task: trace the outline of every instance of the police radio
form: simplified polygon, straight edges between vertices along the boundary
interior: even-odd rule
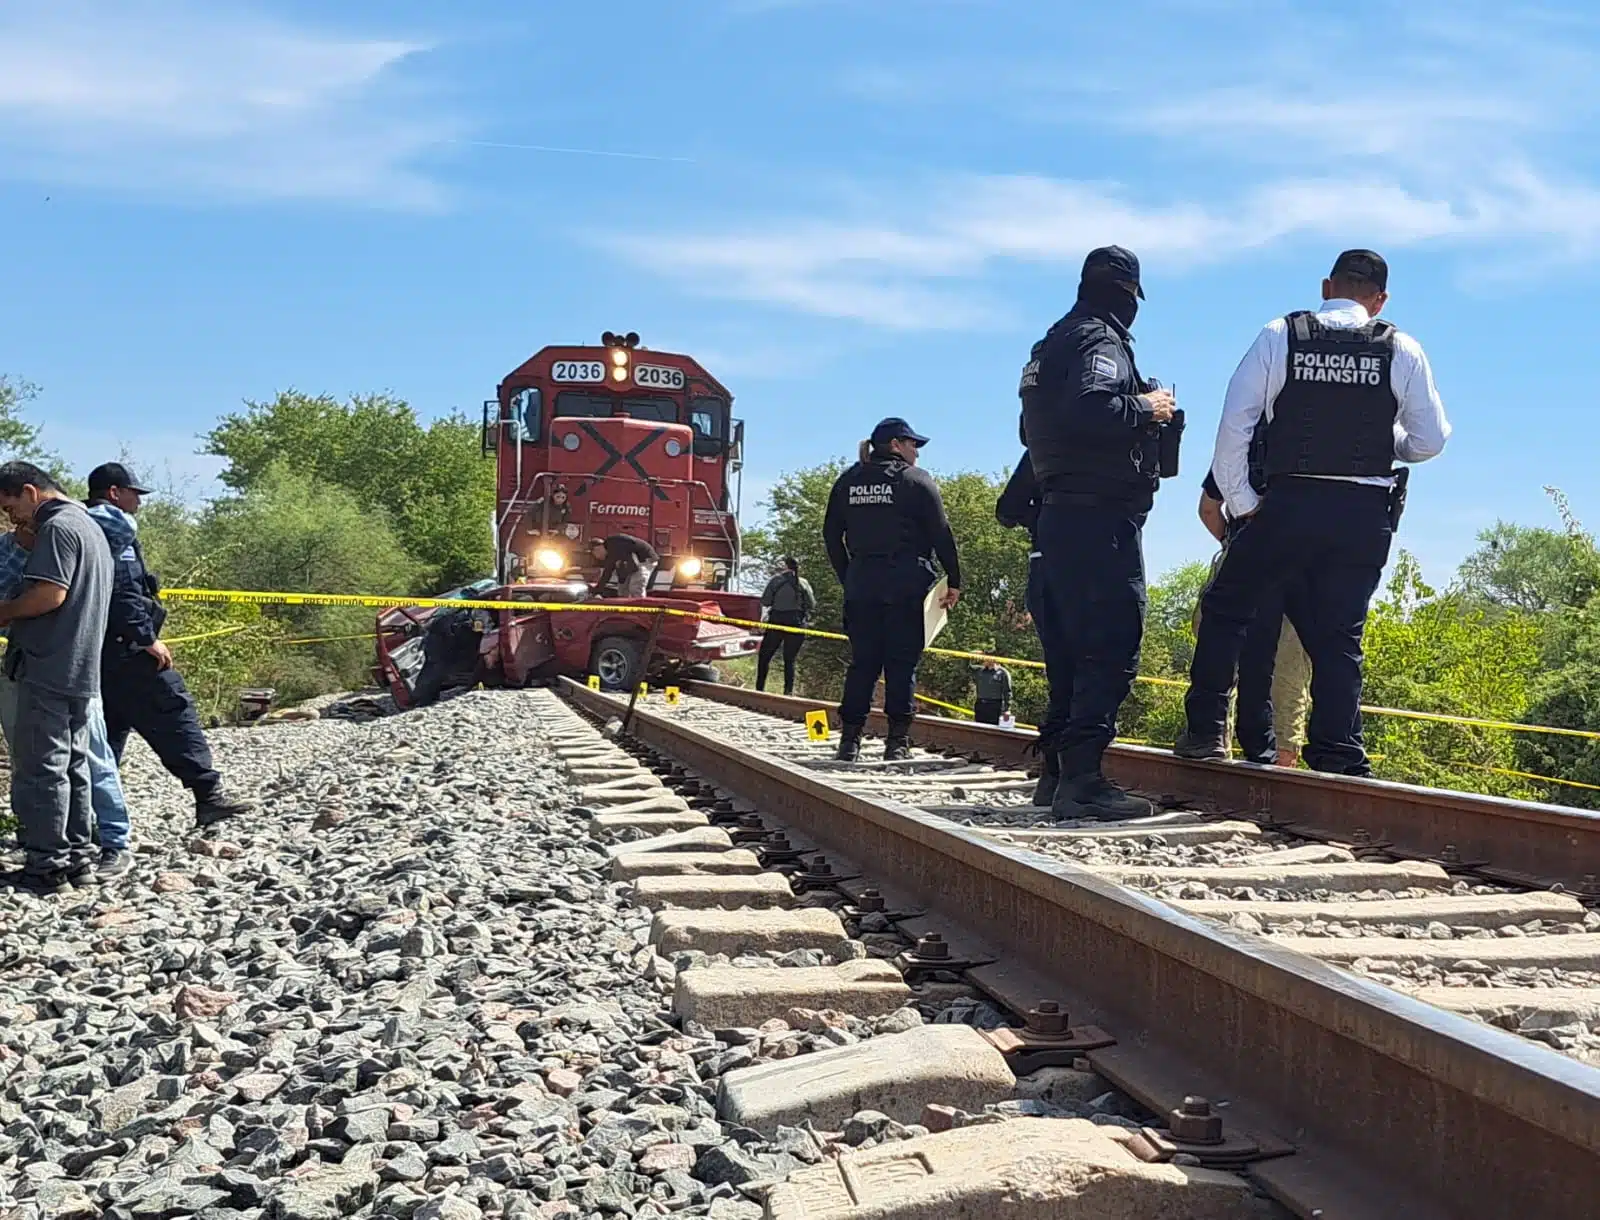
[[[1181,440],[1185,425],[1185,415],[1183,409],[1175,407],[1171,418],[1163,423],[1151,422],[1147,427],[1147,434],[1155,438],[1157,454],[1157,473],[1161,479],[1173,478],[1179,474]],[[1150,379],[1147,383],[1146,393],[1163,388],[1159,380]],[[1171,390],[1176,398],[1175,385]]]

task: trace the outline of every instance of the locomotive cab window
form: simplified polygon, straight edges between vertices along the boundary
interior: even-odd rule
[[[695,397],[690,404],[690,421],[694,434],[694,455],[702,457],[718,457],[725,451],[728,431],[728,404],[720,399],[705,397]]]
[[[542,392],[534,386],[515,391],[510,398],[511,427],[517,438],[527,442],[538,442],[542,433]]]
[[[678,420],[678,407],[672,399],[658,396],[622,397],[616,395],[578,391],[563,391],[555,398],[555,417],[609,418],[620,411],[635,419],[675,424]]]

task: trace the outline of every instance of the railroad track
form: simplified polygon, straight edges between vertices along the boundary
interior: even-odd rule
[[[1198,1093],[1226,1103],[1226,1156],[1251,1161],[1250,1177],[1299,1216],[1592,1216],[1600,1157],[1600,1072],[1574,1057],[1589,1055],[1600,992],[1600,921],[1571,893],[1530,890],[1542,877],[1581,892],[1599,839],[1588,815],[1561,810],[1445,794],[1237,766],[1185,764],[1154,751],[1118,751],[1111,764],[1121,778],[1180,807],[1145,825],[1057,829],[1025,804],[1032,783],[1018,765],[1026,737],[952,722],[919,723],[918,741],[953,753],[919,752],[910,764],[840,766],[794,727],[808,703],[698,685],[677,708],[643,703],[628,724],[633,739],[694,771],[687,790],[731,820],[744,810],[750,842],[781,826],[790,841],[762,858],[788,872],[762,882],[778,901],[795,887],[836,892],[912,939],[903,967],[972,982],[1005,1008],[1046,1030],[1077,1029],[1087,1065],[1159,1115]],[[566,697],[592,716],[615,715],[619,701],[567,684]],[[643,809],[615,828],[623,835],[660,829]],[[737,902],[755,892],[744,879],[712,881]],[[1515,1038],[1460,1013],[1511,1023],[1528,1037]],[[1430,842],[1428,827],[1454,837]]]

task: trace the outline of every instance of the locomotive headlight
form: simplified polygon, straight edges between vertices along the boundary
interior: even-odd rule
[[[557,574],[566,568],[566,560],[562,552],[553,548],[545,547],[537,550],[534,555],[534,560],[537,567],[543,571]]]
[[[682,579],[693,580],[700,576],[703,566],[701,559],[691,556],[680,560],[676,567],[676,575]]]
[[[664,448],[668,457],[673,458],[680,456],[683,450],[681,444],[675,439],[670,439],[665,442]]]
[[[611,375],[613,380],[619,382],[626,380],[627,374],[626,367],[619,366],[612,368]]]
[[[626,366],[629,359],[628,353],[625,350],[618,349],[611,351],[611,359],[613,364],[619,367]]]
[[[564,435],[561,442],[564,449],[570,452],[575,451],[580,447],[581,439],[577,433],[573,432]]]

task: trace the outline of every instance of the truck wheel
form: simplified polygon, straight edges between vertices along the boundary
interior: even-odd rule
[[[721,675],[714,665],[706,664],[690,665],[685,672],[687,677],[693,680],[711,683],[717,683],[721,681]]]
[[[624,636],[604,637],[595,645],[589,671],[599,677],[603,688],[613,690],[631,690],[644,679],[644,643],[638,639]]]

